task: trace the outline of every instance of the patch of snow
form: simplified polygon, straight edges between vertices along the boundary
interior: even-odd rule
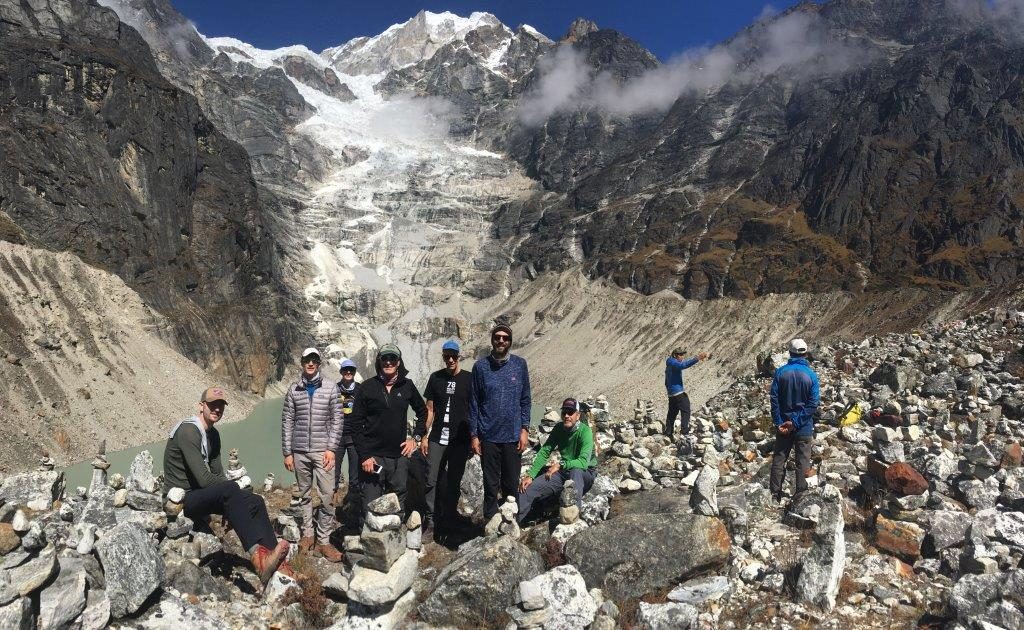
[[[524,24],[521,28],[526,32],[536,38],[542,42],[549,43],[553,43],[553,41],[545,35],[530,25]]]
[[[259,68],[267,68],[279,65],[284,58],[290,56],[301,56],[318,67],[323,68],[327,66],[325,60],[304,45],[293,45],[271,50],[264,50],[232,37],[210,37],[202,36],[207,45],[215,51],[224,53],[234,61],[249,63]]]

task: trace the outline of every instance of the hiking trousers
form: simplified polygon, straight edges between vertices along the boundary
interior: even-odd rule
[[[485,523],[499,511],[499,498],[502,502],[508,496],[516,497],[517,493],[521,468],[521,456],[518,450],[518,442],[502,443],[497,443],[481,441],[481,448],[482,453],[481,461],[484,491],[484,499],[483,512]]]
[[[183,505],[183,514],[198,524],[214,513],[226,517],[247,553],[251,553],[255,545],[260,544],[272,550],[277,546],[277,539],[269,518],[264,501],[261,497],[247,490],[242,490],[234,481],[226,480],[207,487],[186,492]]]
[[[681,422],[680,431],[681,435],[685,435],[689,433],[690,429],[691,409],[687,392],[683,392],[674,396],[669,396],[669,403],[665,426],[665,435],[672,439],[674,434],[674,429],[675,419],[677,414],[681,416]]]
[[[302,511],[302,538],[316,538],[316,542],[321,545],[328,544],[330,535],[335,526],[333,500],[335,471],[323,468],[323,452],[293,453],[293,465],[300,495],[300,503]],[[312,497],[312,492],[315,485],[320,504],[314,507]],[[340,462],[335,461],[335,467],[339,466]]]
[[[807,490],[806,474],[810,466],[813,438],[807,437],[798,437],[794,435],[782,435],[777,433],[773,453],[770,477],[770,490],[773,497],[781,497],[784,484],[786,463],[791,451],[795,448],[796,452],[796,492],[800,493]]]
[[[573,469],[569,470],[559,469],[549,480],[543,472],[536,477],[525,492],[519,494],[518,501],[518,523],[524,523],[530,511],[537,501],[542,501],[561,492],[566,481],[572,479],[575,483],[576,489],[577,507],[582,511],[582,499],[585,493],[589,491],[596,476],[596,469]]]
[[[363,509],[364,517],[368,510],[368,505],[373,501],[387,492],[394,492],[397,496],[404,513],[409,471],[409,457],[390,457],[374,456],[373,459],[383,468],[379,474],[365,472],[360,466],[359,481],[363,502]]]
[[[470,453],[469,443],[451,443],[443,446],[438,442],[430,441],[427,458],[429,466],[425,484],[426,517],[431,518],[439,515],[444,519],[451,517],[456,511],[461,491],[461,483]],[[438,512],[436,505],[437,491],[443,474],[445,478],[445,485],[442,496],[442,506]]]

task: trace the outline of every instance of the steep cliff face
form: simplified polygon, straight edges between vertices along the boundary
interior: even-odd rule
[[[165,333],[188,356],[217,376],[259,393],[278,373],[280,348],[292,334],[282,322],[282,304],[273,268],[274,254],[245,150],[215,130],[192,96],[176,88],[160,74],[144,41],[112,12],[92,3],[52,1],[31,6],[11,0],[0,2],[0,211],[6,239],[48,249],[71,252],[87,263],[117,274],[172,323]]]
[[[737,64],[722,78],[701,83],[714,59],[712,55],[673,75],[694,80],[664,114],[608,112],[608,107],[590,106],[550,115],[531,134],[512,124],[509,148],[528,170],[565,197],[535,216],[533,234],[517,252],[519,262],[535,270],[568,268],[581,263],[588,273],[649,294],[666,288],[691,298],[746,297],[773,292],[876,289],[896,285],[960,288],[1010,282],[1020,276],[1022,255],[1020,88],[1015,68],[1021,65],[1018,28],[992,21],[981,4],[976,14],[964,11],[969,4],[935,1],[869,3],[841,0],[823,5],[802,5],[789,13],[752,27],[721,47]],[[615,92],[653,75],[637,63],[630,44],[609,41],[611,71],[590,54],[602,36],[601,31],[576,34],[572,47],[585,54],[587,72],[608,71]],[[819,38],[804,51],[782,51],[801,62],[772,66],[772,28],[796,24]],[[572,129],[545,142],[553,130]],[[565,244],[567,226],[573,242]]]

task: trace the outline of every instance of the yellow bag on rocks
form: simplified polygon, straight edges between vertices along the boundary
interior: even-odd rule
[[[862,414],[860,402],[855,400],[850,403],[840,418],[839,425],[841,427],[849,426],[857,423],[861,420]]]

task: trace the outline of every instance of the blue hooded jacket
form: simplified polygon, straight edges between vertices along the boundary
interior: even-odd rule
[[[802,357],[789,358],[788,364],[776,370],[771,389],[771,409],[773,421],[777,428],[787,420],[791,420],[796,430],[795,435],[800,438],[812,438],[814,430],[814,414],[820,402],[818,378],[814,370],[810,368],[807,359]]]
[[[666,359],[665,378],[665,386],[669,396],[673,396],[685,392],[682,377],[682,371],[696,364],[698,361],[697,357],[683,360],[678,360],[671,356]]]

